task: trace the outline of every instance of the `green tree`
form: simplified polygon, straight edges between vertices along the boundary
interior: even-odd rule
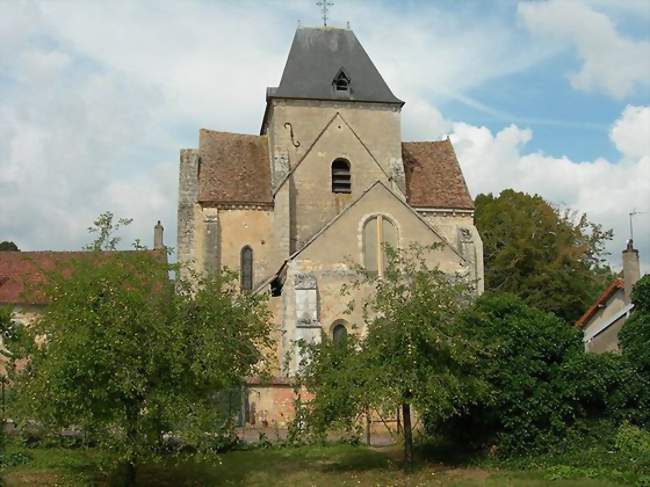
[[[605,254],[604,245],[612,236],[612,230],[603,230],[602,226],[589,222],[585,214],[578,216],[569,211],[563,212],[552,206],[540,196],[527,194],[508,189],[496,197],[491,194],[477,196],[475,203],[476,225],[483,239],[485,267],[485,290],[513,293],[521,297],[527,304],[555,314],[570,322],[574,322],[590,304],[612,278],[611,272],[604,259]]]
[[[1,242],[0,243],[0,251],[18,251],[20,250],[14,242],[10,241],[3,241]]]
[[[439,422],[459,414],[470,405],[486,400],[487,386],[478,377],[476,368],[480,351],[473,347],[467,335],[461,334],[455,324],[457,315],[471,300],[471,291],[458,276],[450,276],[427,264],[428,249],[413,247],[409,250],[396,252],[388,248],[388,262],[382,277],[358,268],[358,278],[351,288],[357,290],[364,288],[370,291],[372,297],[363,304],[364,323],[367,333],[363,339],[351,338],[346,344],[333,344],[326,339],[319,345],[306,346],[302,366],[301,383],[316,396],[308,405],[308,419],[320,429],[339,423],[352,427],[359,416],[371,408],[383,414],[402,408],[405,464],[410,465],[413,460],[413,446],[411,416],[412,409]]]
[[[137,464],[161,454],[165,432],[200,450],[214,447],[215,434],[228,429],[233,420],[218,405],[219,394],[239,387],[246,376],[253,374],[260,365],[262,349],[269,346],[267,308],[262,298],[247,293],[241,294],[232,275],[225,274],[209,279],[196,278],[193,282],[178,282],[175,290],[167,279],[168,265],[159,255],[149,252],[90,252],[50,274],[43,290],[49,302],[47,309],[30,330],[34,338],[41,337],[46,342],[32,353],[29,367],[19,378],[18,391],[24,418],[35,419],[54,429],[75,425],[91,433],[100,446],[112,452],[124,468],[125,484],[134,484]]]
[[[650,275],[646,275],[638,281],[634,287],[632,294],[632,301],[635,307],[630,317],[625,323],[619,334],[619,338],[624,355],[641,370],[644,375],[650,379]]]

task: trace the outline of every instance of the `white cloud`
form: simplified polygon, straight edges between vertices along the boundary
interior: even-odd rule
[[[633,94],[637,88],[647,89],[650,84],[650,42],[646,40],[635,40],[625,37],[618,31],[610,18],[603,13],[596,11],[586,3],[578,0],[551,0],[542,2],[527,2],[518,4],[518,13],[523,22],[532,33],[550,43],[564,43],[568,41],[573,44],[582,63],[580,70],[569,75],[572,86],[578,90],[603,92],[617,98],[622,98]]]
[[[635,136],[647,132],[647,117],[650,107],[627,107],[621,116],[613,125],[612,140],[622,152],[623,160],[611,162],[601,158],[594,161],[574,161],[566,157],[554,157],[538,152],[525,152],[525,146],[533,137],[532,131],[512,125],[494,134],[489,129],[460,123],[454,124],[451,139],[454,144],[472,195],[489,192],[497,193],[506,188],[539,194],[557,206],[586,212],[591,221],[603,224],[605,228],[613,228],[615,232],[614,240],[607,247],[611,253],[610,262],[616,267],[620,267],[620,253],[628,236],[628,213],[633,209],[650,210],[650,147]],[[639,215],[635,221],[636,244],[640,247],[640,253],[645,271],[650,271],[650,213]]]
[[[627,106],[622,115],[614,124],[610,133],[610,137],[619,151],[623,154],[624,158],[632,160],[650,156],[650,107]]]

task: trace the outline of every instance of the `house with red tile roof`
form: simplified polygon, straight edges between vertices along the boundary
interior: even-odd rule
[[[623,277],[614,279],[595,301],[576,322],[576,326],[583,331],[585,351],[598,353],[615,351],[619,351],[618,333],[635,306],[631,301],[631,295],[633,287],[640,278],[640,266],[638,250],[633,248],[633,241],[629,239],[626,249],[622,252],[623,260]]]
[[[24,326],[29,326],[47,306],[47,299],[39,290],[39,286],[47,282],[47,274],[54,271],[71,272],[71,264],[77,260],[87,258],[109,258],[113,255],[129,252],[145,252],[166,257],[163,240],[163,228],[159,221],[154,228],[154,246],[152,250],[112,251],[107,251],[99,253],[91,251],[0,251],[0,306],[11,306],[13,319]],[[2,365],[2,354],[0,354],[0,375],[4,369]],[[0,351],[4,348],[0,335]]]

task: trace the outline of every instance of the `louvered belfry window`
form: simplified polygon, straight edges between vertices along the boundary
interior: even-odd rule
[[[252,290],[253,284],[253,251],[250,246],[246,246],[241,249],[240,258],[240,281],[241,289],[247,291]]]
[[[332,184],[332,193],[351,193],[351,178],[350,163],[344,159],[337,159],[333,161],[331,168]]]

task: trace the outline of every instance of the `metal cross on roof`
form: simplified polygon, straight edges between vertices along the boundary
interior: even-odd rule
[[[324,26],[327,26],[328,12],[328,7],[330,7],[334,5],[334,3],[326,0],[321,0],[317,2],[316,3],[317,6],[321,7],[322,17]]]

